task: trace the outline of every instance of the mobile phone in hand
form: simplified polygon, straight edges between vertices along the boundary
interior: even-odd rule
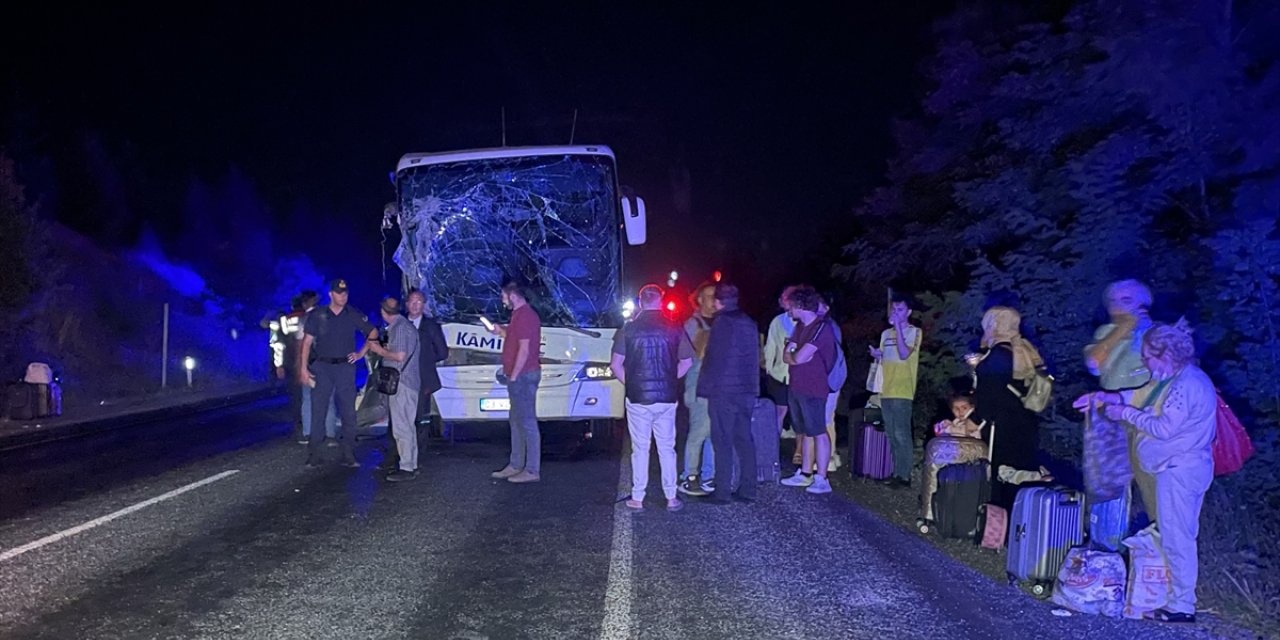
[[[479,319],[486,329],[492,332],[494,330],[495,326],[490,320],[483,316],[480,316]]]

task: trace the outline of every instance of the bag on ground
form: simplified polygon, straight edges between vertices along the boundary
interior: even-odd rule
[[[1119,498],[1097,502],[1089,501],[1088,516],[1089,521],[1088,534],[1090,546],[1095,549],[1116,552],[1122,550],[1122,540],[1127,536],[1131,517],[1131,491],[1126,488]]]
[[[1170,579],[1167,565],[1163,554],[1158,530],[1152,526],[1124,540],[1123,544],[1129,549],[1129,566],[1125,605],[1123,611],[1124,618],[1140,619],[1147,613],[1165,606],[1167,602]]]
[[[988,503],[979,508],[978,530],[975,540],[979,547],[998,551],[1006,546],[1006,542],[1009,516],[1007,510],[1000,506]]]
[[[758,398],[754,404],[751,416],[751,431],[756,457],[757,481],[777,483],[781,478],[779,448],[781,428],[778,422],[776,405],[766,398]]]
[[[853,426],[850,441],[850,459],[853,463],[849,465],[851,473],[855,478],[861,476],[875,479],[889,478],[893,471],[893,465],[889,442],[882,423],[870,423],[864,422]]]
[[[1069,551],[1060,571],[1053,590],[1052,602],[1077,612],[1117,618],[1122,616],[1125,605],[1126,566],[1122,557],[1119,553],[1077,547]]]

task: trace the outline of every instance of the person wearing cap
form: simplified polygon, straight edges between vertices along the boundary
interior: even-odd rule
[[[324,429],[323,418],[328,403],[336,400],[341,421],[340,442],[343,466],[354,468],[360,467],[354,456],[353,447],[357,422],[355,408],[356,397],[355,364],[363,358],[377,338],[377,330],[359,310],[348,304],[349,291],[345,280],[337,279],[330,282],[328,305],[314,310],[307,318],[301,352],[300,381],[304,384],[314,383],[312,394],[312,422],[307,462],[308,467],[318,466],[323,460],[322,450]],[[358,350],[352,351],[357,333],[365,338],[363,346]]]
[[[408,319],[401,315],[399,301],[394,297],[384,297],[380,307],[381,315],[387,326],[388,343],[385,349],[374,341],[369,345],[372,350],[383,358],[383,366],[401,371],[396,393],[389,397],[390,426],[399,467],[392,470],[385,478],[391,482],[409,481],[417,477],[418,453],[416,426],[416,415],[421,384],[420,367],[413,359],[421,355],[418,331]]]
[[[641,511],[648,487],[651,441],[656,441],[661,471],[661,483],[668,511],[679,511],[684,503],[677,497],[676,440],[675,418],[680,392],[680,379],[692,368],[694,353],[693,344],[680,325],[665,316],[662,312],[663,291],[656,285],[646,285],[639,291],[640,313],[615,333],[610,366],[618,380],[624,384],[626,417],[631,441],[632,495],[626,504],[632,509]]]

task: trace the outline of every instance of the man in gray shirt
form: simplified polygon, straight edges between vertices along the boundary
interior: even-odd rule
[[[390,425],[398,455],[399,467],[388,474],[386,479],[391,482],[407,481],[417,477],[418,450],[415,421],[421,386],[420,366],[414,360],[420,350],[418,331],[408,319],[401,315],[399,301],[393,297],[385,297],[381,304],[381,314],[387,325],[388,344],[385,350],[375,346],[373,350],[383,356],[383,365],[401,371],[397,392],[389,397],[390,413]]]

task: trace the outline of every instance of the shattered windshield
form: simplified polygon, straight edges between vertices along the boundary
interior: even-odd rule
[[[500,286],[512,276],[530,287],[530,301],[546,326],[615,326],[620,262],[620,244],[612,157],[592,155],[555,155],[472,160],[407,168],[398,175],[401,242],[393,258],[404,274],[407,286],[421,288],[436,316],[446,321],[472,322],[481,314],[494,319],[507,317],[501,307]]]

